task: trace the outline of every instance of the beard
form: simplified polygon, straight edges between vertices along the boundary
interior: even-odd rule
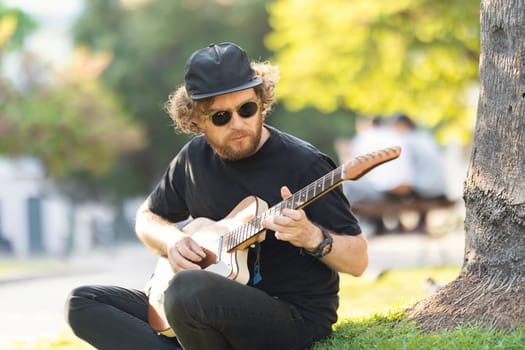
[[[222,141],[211,135],[206,135],[207,142],[214,151],[223,159],[234,161],[246,158],[256,153],[258,149],[261,140],[263,119],[260,116],[255,130],[242,130],[232,131],[223,139],[227,141]],[[242,136],[247,137],[242,144],[238,144],[232,141],[228,142],[230,139]]]

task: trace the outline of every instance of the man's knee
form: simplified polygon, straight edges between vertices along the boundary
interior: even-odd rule
[[[64,312],[65,320],[76,334],[77,330],[82,328],[87,319],[88,315],[87,311],[94,302],[95,295],[93,287],[89,286],[82,286],[74,289],[70,292],[66,299]]]
[[[212,272],[197,270],[185,270],[177,273],[171,282],[164,296],[164,303],[166,315],[170,322],[176,318],[179,319],[199,310],[202,310],[206,301],[210,299],[208,296],[213,294],[213,281],[214,277]]]

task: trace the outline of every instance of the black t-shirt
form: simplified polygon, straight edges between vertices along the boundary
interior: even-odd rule
[[[336,168],[334,162],[311,145],[297,138],[266,125],[270,132],[270,137],[255,155],[238,161],[223,160],[210,148],[203,136],[196,137],[186,144],[173,160],[159,183],[148,199],[151,211],[175,223],[190,217],[204,217],[220,221],[243,199],[250,195],[255,195],[267,202],[270,207],[282,201],[279,188],[285,185],[294,193]],[[300,249],[287,242],[276,240],[273,233],[269,231],[260,246],[259,264],[262,280],[254,284],[251,278],[249,284],[296,306],[305,318],[322,327],[330,327],[337,319],[339,280],[338,274],[310,255],[301,253]],[[355,235],[360,233],[358,222],[351,212],[349,204],[339,186],[303,208],[311,221],[321,225],[336,233]],[[252,276],[257,249],[250,248],[248,256],[248,267]]]

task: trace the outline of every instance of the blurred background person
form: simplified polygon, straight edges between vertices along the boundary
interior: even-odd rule
[[[447,180],[442,153],[436,141],[430,132],[417,126],[415,122],[405,114],[399,113],[388,119],[378,117],[372,118],[359,118],[355,128],[357,132],[351,143],[351,158],[397,144],[401,147],[402,151],[399,158],[374,169],[357,181],[348,181],[343,184],[344,191],[352,205],[353,210],[370,233],[376,234],[394,230],[427,232],[427,214],[431,209],[452,204],[447,197]]]
[[[382,199],[389,195],[403,195],[410,192],[410,185],[413,181],[414,173],[407,151],[402,148],[402,152],[399,158],[375,168],[357,181],[346,181],[343,185],[344,191],[351,203],[367,201],[373,201]],[[402,144],[401,135],[394,131],[389,126],[385,124],[384,118],[378,117],[371,118],[361,117],[356,121],[356,134],[351,143],[351,149],[350,153],[352,158],[388,147]]]
[[[391,125],[394,132],[398,135],[403,152],[409,157],[406,161],[410,161],[414,176],[411,179],[410,187],[412,195],[423,198],[446,198],[447,189],[446,176],[441,151],[436,141],[430,132],[418,127],[412,119],[405,114],[398,114],[393,117]]]

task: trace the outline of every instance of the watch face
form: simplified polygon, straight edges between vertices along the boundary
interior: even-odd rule
[[[316,252],[311,252],[310,254],[317,258],[320,258],[325,256],[331,252],[332,248],[333,240],[329,233],[326,229],[320,227],[322,233],[324,237],[323,241],[321,242],[315,251]]]
[[[332,247],[331,242],[330,243],[325,245],[322,250],[322,256],[324,256],[330,252]]]

